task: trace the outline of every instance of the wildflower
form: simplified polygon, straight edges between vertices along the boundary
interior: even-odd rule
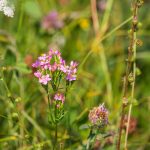
[[[13,7],[5,6],[3,10],[5,15],[9,17],[13,17],[14,16],[14,12]]]
[[[51,50],[51,48],[47,54],[43,54],[37,58],[39,59],[35,61],[32,65],[32,67],[36,68],[37,70],[34,74],[38,79],[39,77],[39,82],[43,84],[47,84],[53,77],[54,72],[60,71],[59,72],[60,74],[66,76],[66,80],[68,80],[70,82],[76,80],[77,66],[78,64],[72,60],[69,66],[66,65],[65,61],[61,56],[61,55],[60,51],[56,50]]]
[[[64,95],[61,93],[56,93],[54,96],[54,100],[58,101],[62,101],[60,102],[64,103],[65,99]]]
[[[38,78],[40,78],[42,74],[40,73],[42,72],[38,71],[33,74]]]
[[[32,67],[36,68],[40,66],[40,61],[37,60],[36,62],[32,64]]]
[[[62,28],[64,24],[62,20],[59,18],[58,13],[57,11],[53,11],[49,12],[49,14],[43,18],[42,23],[42,25],[43,29],[47,30],[54,29],[58,29]]]
[[[89,28],[89,23],[88,19],[81,19],[80,22],[80,24],[79,24],[81,28],[85,30]]]
[[[78,64],[76,62],[72,61],[71,60],[70,66],[67,66],[68,70],[67,68],[67,73],[66,80],[71,81],[77,80],[76,79],[77,68],[76,68]]]
[[[14,15],[14,6],[9,4],[7,0],[0,0],[0,11],[2,11],[5,15],[9,17],[13,17]]]
[[[40,78],[39,76],[39,82],[45,85],[49,82],[48,81],[52,80],[51,79],[48,74],[46,75],[44,75],[40,76],[39,74]],[[38,75],[37,75],[37,76],[38,76]]]
[[[3,8],[7,5],[7,1],[5,0],[0,0],[0,11],[3,11]]]
[[[95,107],[91,110],[90,111],[88,118],[89,116],[89,120],[93,125],[102,126],[109,124],[108,123],[108,111],[105,107],[104,104],[102,104],[97,107]]]

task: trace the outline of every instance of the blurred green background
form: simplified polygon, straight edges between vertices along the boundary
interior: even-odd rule
[[[131,26],[131,20],[119,27],[123,22],[130,18],[132,14],[130,1],[108,0],[97,0],[97,11],[99,19],[100,33],[102,39],[106,34],[107,36],[100,44],[96,45],[91,12],[91,2],[87,0],[15,0],[11,2],[15,5],[15,13],[13,18],[9,18],[0,12],[0,79],[0,149],[5,150],[51,149],[51,139],[54,133],[52,128],[49,127],[47,113],[48,109],[46,92],[33,75],[33,70],[31,65],[40,54],[47,52],[49,48],[58,49],[62,52],[63,57],[68,61],[75,60],[80,64],[79,69],[78,78],[66,100],[65,106],[68,113],[63,121],[59,124],[59,142],[62,143],[62,148],[69,150],[82,149],[86,141],[90,130],[81,130],[80,126],[88,122],[88,112],[92,107],[97,106],[104,102],[109,111],[109,120],[110,124],[106,130],[110,132],[114,132],[114,136],[98,141],[95,145],[95,149],[102,147],[106,150],[115,149],[116,135],[118,131],[118,124],[121,108],[122,84],[122,80],[125,72],[127,52],[129,41],[128,32]],[[136,102],[133,108],[132,113],[130,132],[128,145],[131,150],[150,150],[150,87],[150,45],[149,41],[150,35],[150,12],[149,14],[150,1],[146,0],[144,4],[139,11],[139,20],[141,23],[137,36],[143,42],[142,46],[137,46],[137,66],[140,73],[136,80],[135,94]],[[118,27],[113,33],[110,31]]]

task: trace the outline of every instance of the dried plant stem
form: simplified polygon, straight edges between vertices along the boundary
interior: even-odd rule
[[[132,100],[134,97],[135,82],[136,74],[136,61],[135,63],[136,57],[136,36],[137,24],[138,6],[138,0],[136,0],[133,6],[133,17],[132,21],[131,36],[130,44],[128,50],[128,57],[127,62],[126,73],[124,79],[123,91],[122,106],[121,117],[119,131],[119,135],[117,143],[117,150],[120,150],[120,146],[122,133],[123,123],[124,119],[125,109],[127,105],[128,101],[127,92],[128,92],[129,78],[130,73],[131,75],[133,80],[131,84],[132,85],[131,90],[131,102],[130,102],[128,118],[126,134],[125,143],[125,150],[127,147],[127,141],[129,126],[131,113],[132,107]]]
[[[113,0],[108,1],[107,6],[108,9],[106,10],[103,21],[102,22],[101,31],[100,28],[98,18],[97,10],[96,5],[96,0],[91,0],[91,9],[93,24],[95,36],[95,40],[93,41],[93,45],[97,45],[94,47],[96,47],[96,51],[98,51],[100,56],[102,67],[103,71],[105,75],[105,78],[107,91],[108,98],[107,96],[108,102],[108,104],[111,104],[112,94],[112,88],[110,76],[107,63],[105,52],[103,46],[101,42],[102,40],[101,41],[102,36],[105,32],[106,30],[109,17],[110,13],[109,13],[111,9]]]
[[[134,97],[135,86],[136,74],[136,63],[134,60],[133,67],[133,80],[132,85],[131,89],[132,87],[131,92],[131,99],[129,107],[128,115],[127,124],[126,130],[125,141],[125,149],[127,149],[127,147],[128,133],[130,124],[130,120],[132,108],[132,105]],[[134,46],[133,50],[134,54],[133,53],[135,59],[136,57],[136,43],[134,42],[135,43]],[[136,41],[136,31],[134,34],[134,38]]]
[[[99,34],[99,26],[98,17],[96,5],[96,0],[91,0],[91,10],[93,23],[94,31],[97,37]]]

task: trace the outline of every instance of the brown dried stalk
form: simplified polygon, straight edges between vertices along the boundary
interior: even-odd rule
[[[121,117],[119,131],[119,135],[117,143],[117,150],[120,150],[120,146],[122,133],[124,119],[125,109],[128,103],[128,98],[127,91],[128,93],[129,82],[132,82],[131,92],[131,99],[135,98],[134,97],[135,82],[136,74],[136,61],[135,63],[136,57],[136,43],[137,39],[136,38],[137,26],[138,20],[137,22],[138,14],[138,9],[143,2],[140,0],[136,0],[133,5],[133,14],[132,25],[130,38],[130,44],[128,48],[128,55],[127,62],[126,73],[124,78],[123,91],[122,106]],[[131,111],[132,107],[132,101],[130,104],[129,110],[128,121],[126,133],[125,148],[126,150],[127,148],[127,142],[128,132],[130,120]],[[128,78],[132,78],[132,81],[130,79]]]

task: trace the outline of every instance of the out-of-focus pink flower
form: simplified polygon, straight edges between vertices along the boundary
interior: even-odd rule
[[[93,125],[104,126],[102,125],[107,125],[108,123],[108,111],[105,107],[104,104],[99,105],[98,107],[94,107],[91,111],[90,109],[89,117],[88,115],[89,118],[89,120]]]
[[[129,129],[128,130],[129,134],[130,134],[134,133],[137,129],[137,123],[138,123],[136,118],[132,116],[130,118]],[[123,128],[127,129],[126,128],[126,126],[128,121],[128,117],[126,114],[124,117],[123,124]]]
[[[58,29],[62,28],[64,24],[62,20],[60,18],[57,11],[51,11],[48,13],[49,14],[45,16],[42,21],[42,27],[46,30],[54,29]]]
[[[62,102],[63,104],[65,100],[65,99],[64,95],[61,93],[56,93],[54,96],[54,100],[56,100],[57,102],[57,100]]]
[[[98,0],[97,5],[98,10],[101,12],[103,12],[106,8],[107,0]]]

